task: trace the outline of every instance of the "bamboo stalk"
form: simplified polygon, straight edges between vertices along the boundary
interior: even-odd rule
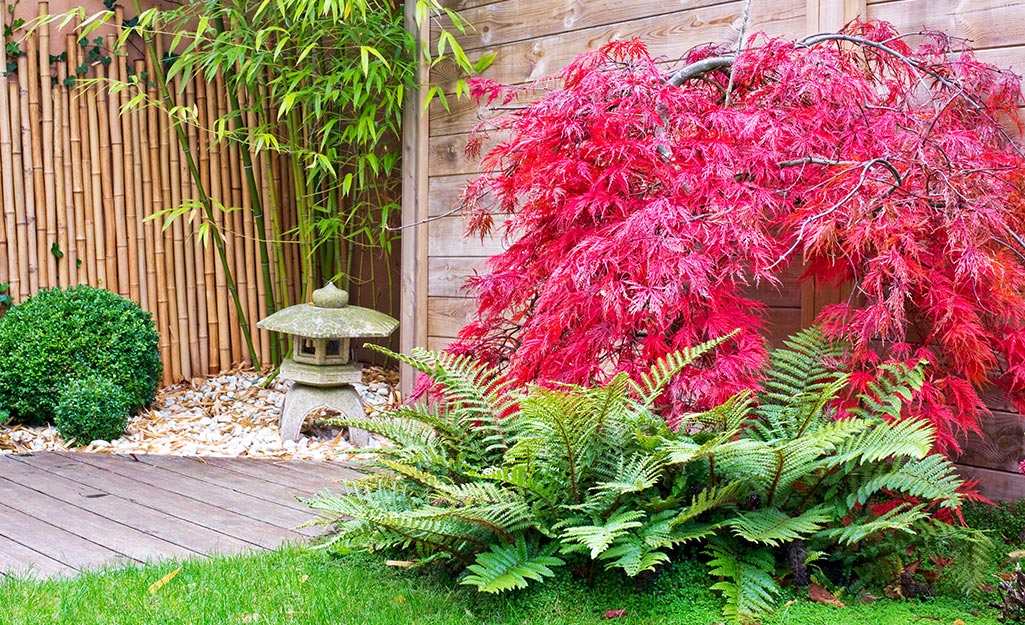
[[[257,274],[258,266],[258,239],[256,234],[254,218],[254,208],[259,202],[258,195],[252,192],[255,187],[255,179],[252,185],[242,185],[241,175],[234,178],[240,190],[242,211],[242,242],[247,290],[247,310],[249,319],[260,319],[260,301]],[[248,146],[236,140],[233,144],[239,159],[238,163],[248,180],[252,174],[251,158],[247,165],[243,153],[248,156]],[[232,117],[234,127],[238,129],[241,124],[241,111],[237,94],[229,88],[229,105],[234,109]],[[262,342],[258,331],[253,337],[256,348],[262,353]],[[233,172],[240,172],[237,167]]]
[[[49,24],[45,24],[36,30],[38,42],[38,73],[39,79],[42,129],[40,158],[42,162],[42,170],[46,220],[46,236],[42,253],[46,259],[47,279],[48,286],[56,286],[59,282],[58,258],[51,252],[58,243],[58,235],[62,219],[58,218],[55,171],[54,144],[54,123],[50,63],[50,37]],[[40,19],[48,15],[48,1],[39,1],[37,5]],[[39,126],[34,125],[34,135],[39,135]],[[36,74],[32,73],[30,76],[34,87]]]
[[[151,211],[153,204],[153,188],[152,171],[150,161],[149,136],[147,120],[148,106],[142,109],[137,108],[132,111],[135,148],[138,158],[137,176],[141,181],[138,191],[140,206],[138,213],[139,222],[138,227],[141,238],[139,243],[140,263],[140,272],[145,278],[145,290],[144,308],[152,313],[156,319],[158,298],[156,284],[156,270],[154,236],[154,222],[143,218]],[[134,74],[139,77],[139,83],[132,89],[135,94],[145,94],[147,89],[143,76],[145,75],[145,63],[142,59],[134,62]]]
[[[109,272],[105,252],[107,245],[103,190],[102,172],[104,168],[102,164],[99,118],[97,109],[98,87],[94,84],[89,86],[79,94],[86,102],[90,160],[92,203],[92,231],[93,239],[89,248],[95,249],[96,279],[94,286],[109,289],[114,276]]]
[[[237,241],[234,218],[236,211],[230,210],[221,214],[224,223],[221,231],[224,235],[227,266],[225,272],[226,276],[230,273],[236,281],[236,285],[240,292],[244,289],[240,282],[238,256],[235,249]],[[230,141],[221,141],[220,146],[220,183],[222,204],[229,209],[233,209],[237,206],[233,200],[232,192],[230,159],[231,151]],[[217,107],[217,119],[223,119],[227,114],[227,109],[225,101],[225,88],[223,77],[218,74],[215,79],[215,100]],[[238,317],[228,317],[230,330],[231,354],[236,357],[241,353],[241,330]]]
[[[58,117],[61,136],[60,148],[62,168],[64,206],[57,209],[64,211],[67,227],[66,238],[60,242],[65,252],[64,265],[67,269],[67,280],[61,284],[71,285],[79,283],[78,268],[79,257],[76,244],[77,232],[80,222],[76,221],[76,208],[74,192],[74,167],[71,144],[71,120],[73,116],[70,88],[67,84],[69,63],[58,64],[58,88],[55,102],[60,105]]]
[[[233,140],[229,139],[222,144],[222,194],[225,199],[225,204],[232,209],[225,214],[225,229],[228,246],[229,261],[231,265],[231,273],[235,280],[247,320],[249,314],[246,305],[245,295],[247,291],[242,220],[241,213],[241,187],[233,173],[237,171],[239,162],[237,148]],[[216,77],[218,109],[220,119],[227,119],[230,112],[227,103],[225,82],[221,74]],[[242,354],[241,328],[237,319],[232,321],[232,351],[237,357]],[[247,359],[243,358],[243,362],[249,364]]]
[[[216,267],[213,256],[213,247],[207,242],[202,248],[203,254],[205,306],[199,308],[206,310],[207,330],[206,334],[208,345],[204,367],[209,374],[219,370],[219,351],[212,343],[218,335],[217,304],[219,291],[217,286]],[[210,83],[196,80],[196,102],[198,117],[197,137],[201,185],[206,189],[212,190],[210,168],[211,164],[210,149],[210,139],[207,133],[209,122],[207,91]]]
[[[182,339],[183,335],[179,313],[178,297],[184,290],[178,287],[176,272],[176,257],[181,249],[175,247],[175,229],[173,221],[170,226],[163,229],[164,271],[167,288],[174,291],[168,294],[168,314],[166,321],[170,331],[171,363],[172,380],[180,380],[182,369]],[[161,200],[163,209],[172,208],[179,205],[173,201],[171,184],[172,160],[177,158],[177,151],[172,152],[170,123],[166,114],[161,114],[158,118],[160,154],[172,156],[159,159]],[[158,47],[157,60],[154,64],[154,69],[164,56]],[[162,85],[157,87],[163,89]]]
[[[124,244],[124,210],[122,197],[120,207],[116,205],[114,197],[112,129],[109,116],[110,106],[106,91],[108,70],[103,63],[96,63],[94,67],[98,82],[93,94],[98,115],[100,181],[102,193],[102,210],[105,234],[104,259],[107,276],[106,288],[124,296],[128,295],[127,277],[124,270],[120,270],[121,248]]]
[[[125,203],[128,207],[128,238],[133,241],[129,245],[128,252],[135,260],[129,290],[134,286],[138,291],[138,304],[147,310],[151,310],[150,285],[147,272],[146,229],[141,220],[148,206],[142,186],[144,175],[142,168],[142,145],[141,136],[142,129],[138,119],[141,115],[138,107],[134,107],[126,112],[123,119],[126,137],[125,142],[125,162],[131,163],[131,180],[127,181],[125,188]],[[124,90],[123,105],[127,104],[139,87],[134,85]],[[133,66],[135,79],[138,80],[141,73],[141,60]],[[127,66],[125,66],[125,76],[127,76]]]
[[[108,68],[108,87],[106,91],[107,116],[106,120],[110,139],[111,182],[113,198],[115,246],[118,293],[137,302],[139,301],[136,263],[132,261],[135,252],[130,246],[129,225],[125,178],[125,144],[120,112],[121,94],[110,87],[123,81],[125,77],[121,72],[122,63],[115,61],[117,57],[114,35],[106,35],[105,46],[114,57]]]
[[[192,257],[191,267],[193,272],[190,283],[189,298],[190,309],[194,313],[189,317],[195,324],[191,335],[193,339],[190,345],[193,375],[199,375],[205,372],[209,361],[209,340],[206,302],[203,298],[206,292],[206,283],[204,247],[196,248],[199,243],[196,224],[201,222],[201,219],[190,219],[190,228],[188,248]],[[186,83],[185,92],[186,103],[196,114],[187,128],[189,150],[194,154],[199,154],[199,144],[196,124],[198,123],[198,108],[196,81],[191,80]],[[182,179],[188,183],[187,191],[190,198],[195,199],[198,195],[197,183],[189,177],[188,170],[183,158],[182,166]]]
[[[34,220],[36,235],[36,251],[33,258],[37,268],[36,277],[37,289],[52,285],[49,276],[49,262],[48,227],[47,202],[43,171],[43,146],[42,136],[39,130],[41,122],[40,115],[40,101],[38,77],[38,41],[36,36],[29,36],[24,39],[27,56],[21,58],[26,61],[26,72],[24,78],[25,89],[24,93],[27,97],[27,112],[23,109],[22,123],[23,131],[27,135],[23,140],[23,148],[26,160],[25,168],[31,172],[31,184],[33,191],[33,205],[30,220]],[[19,58],[19,83],[21,83],[21,63]]]
[[[20,259],[27,255],[18,245],[18,224],[14,186],[11,182],[2,185],[3,210],[5,234],[4,240],[6,244],[5,253],[0,259],[5,265],[1,280],[8,281],[8,293],[16,302],[21,300],[23,284],[21,274],[18,270]],[[0,89],[0,170],[8,180],[12,181],[19,176],[14,166],[12,136],[10,84],[8,80],[5,76]],[[0,50],[6,50],[7,41],[0,27]],[[7,15],[7,2],[3,0],[0,4],[1,15]]]
[[[178,317],[179,341],[181,376],[187,379],[192,378],[190,348],[195,321],[195,317],[189,314],[194,298],[189,299],[188,292],[190,286],[194,289],[194,253],[190,261],[191,246],[186,244],[185,232],[187,219],[175,218],[172,224],[174,259],[174,269],[175,295]],[[170,207],[182,206],[183,196],[183,180],[181,174],[181,146],[171,137],[169,127],[168,146],[170,153],[169,166],[171,201]],[[176,78],[173,91],[180,99],[179,82]]]
[[[227,301],[222,297],[217,297],[217,312],[218,362],[221,372],[231,367],[231,322],[227,307]],[[221,184],[223,172],[221,144],[210,132],[209,136],[210,146],[210,193],[212,198],[223,205],[223,196]],[[207,117],[211,128],[218,115],[217,99],[219,92],[215,83],[207,83]],[[217,293],[224,293],[226,289],[226,276],[222,262],[215,265],[215,283]],[[224,233],[224,213],[218,209],[213,216],[216,229]]]
[[[150,221],[154,248],[153,264],[157,298],[157,326],[160,337],[161,358],[164,364],[163,379],[165,384],[172,380],[172,355],[177,352],[171,348],[171,320],[165,266],[165,254],[160,221]],[[155,215],[163,208],[161,167],[160,160],[162,134],[160,128],[157,108],[151,105],[147,109],[149,157],[151,183],[145,187],[150,190],[151,208],[151,215]],[[151,101],[156,101],[156,88],[153,84],[154,68],[153,54],[147,53],[145,59],[145,64],[149,85],[147,89],[148,97]]]
[[[31,291],[31,284],[30,280],[31,270],[30,262],[33,257],[30,250],[29,242],[35,240],[35,233],[31,225],[28,221],[26,192],[22,149],[21,144],[21,109],[18,85],[12,84],[7,84],[10,106],[10,120],[12,128],[18,129],[18,134],[12,134],[12,171],[14,198],[26,198],[26,201],[14,202],[15,212],[16,234],[18,257],[18,274],[21,287],[20,296],[25,298]]]
[[[88,128],[86,102],[87,93],[77,84],[78,50],[77,39],[73,33],[66,36],[69,66],[77,82],[70,90],[70,113],[73,185],[73,193],[75,205],[76,235],[76,249],[77,257],[82,264],[79,268],[79,283],[96,285],[97,281],[97,273],[94,247],[86,243],[93,232],[93,220],[90,161],[87,134]]]
[[[37,212],[37,201],[42,190],[41,163],[38,171],[40,175],[37,180],[35,165],[37,161],[34,143],[39,143],[39,134],[32,131],[37,126],[32,123],[33,118],[38,123],[38,116],[32,118],[30,103],[30,77],[34,75],[29,73],[28,63],[26,57],[20,57],[18,61],[18,71],[21,141],[24,183],[25,217],[28,228],[28,280],[31,293],[36,293],[40,289],[39,244],[45,244],[45,225],[40,229]]]
[[[66,105],[63,101],[63,90],[59,77],[62,71],[58,70],[58,86],[50,91],[51,105],[54,118],[53,158],[54,184],[54,200],[57,223],[57,246],[61,250],[62,258],[57,259],[57,279],[60,286],[65,287],[73,283],[71,276],[71,251],[69,245],[69,227],[72,222],[69,218],[69,208],[73,219],[73,207],[66,191],[70,191],[70,181],[66,179],[65,148],[68,139],[64,124]]]
[[[268,204],[266,199],[267,181],[261,177],[261,159],[252,159],[247,146],[243,152],[249,159],[244,158],[244,165],[247,171],[247,180],[253,183],[251,193],[255,199],[252,203],[255,235],[254,240],[263,273],[263,279],[255,280],[257,287],[258,303],[257,314],[260,319],[264,318],[274,311],[273,280],[270,270],[267,247],[267,236],[266,221],[263,217],[265,208]],[[261,354],[261,361],[265,363],[273,363],[277,361],[277,350],[271,350],[272,339],[268,331],[258,330],[258,344]],[[254,98],[249,97],[246,109],[246,123],[251,129],[259,124],[256,112]],[[256,220],[258,213],[261,218]],[[257,187],[257,181],[262,185]]]

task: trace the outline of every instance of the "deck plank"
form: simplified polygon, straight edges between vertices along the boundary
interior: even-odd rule
[[[0,456],[0,575],[58,576],[107,565],[130,565],[159,558],[191,556],[275,548],[286,542],[306,542],[322,528],[295,528],[317,515],[295,498],[337,487],[339,481],[360,475],[346,464],[305,461],[278,462],[239,458],[205,459],[143,455],[127,456],[73,452],[43,452],[34,454]]]
[[[170,471],[159,464],[137,461],[127,456],[87,454],[68,452],[61,455],[97,468],[106,469],[139,482],[199,501],[253,519],[258,519],[282,529],[289,530],[309,520],[310,516],[307,512],[297,510],[241,492],[233,491],[220,485],[202,481],[191,475]],[[311,528],[305,528],[301,533],[316,532]]]
[[[122,554],[136,561],[143,562],[167,555],[180,556],[196,555],[191,550],[150,535],[116,521],[7,480],[0,478],[0,499],[8,507],[49,525],[69,532],[114,552]]]
[[[152,508],[141,505],[115,494],[84,485],[26,462],[0,461],[0,477],[47,494],[87,511],[95,513],[184,548],[197,554],[204,554],[236,552],[251,547],[251,544]]]

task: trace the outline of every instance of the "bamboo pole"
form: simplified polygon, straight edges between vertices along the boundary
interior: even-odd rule
[[[261,218],[257,224],[254,216],[254,229],[255,235],[253,239],[255,250],[252,262],[259,260],[262,269],[267,272],[263,279],[254,280],[257,286],[257,317],[263,319],[272,312],[269,308],[273,306],[273,293],[268,294],[268,288],[272,289],[273,281],[267,256],[267,220],[262,218],[269,203],[266,198],[268,186],[266,180],[261,177],[261,158],[252,159],[247,145],[244,154],[248,156],[248,162],[243,164],[247,169],[247,179],[252,182],[256,198],[252,204],[254,210],[260,210]],[[272,363],[278,358],[272,358],[271,337],[268,331],[258,330],[258,344],[261,354],[261,362]],[[249,97],[246,109],[246,125],[252,129],[259,124],[256,113],[253,98]]]
[[[40,158],[42,162],[42,169],[46,223],[46,236],[42,253],[46,260],[47,283],[51,286],[57,285],[59,279],[58,260],[51,250],[58,245],[58,235],[62,219],[58,217],[55,173],[54,142],[54,125],[50,60],[50,35],[49,24],[45,24],[36,31],[38,47],[38,74],[32,72],[30,76],[34,87],[37,74],[39,79],[42,129]],[[48,2],[41,1],[37,5],[39,18],[48,16]],[[38,136],[40,127],[34,125],[34,135]]]
[[[154,236],[154,222],[143,218],[151,211],[153,204],[153,183],[150,159],[149,138],[147,119],[148,107],[132,109],[132,117],[135,146],[138,157],[137,176],[141,180],[138,192],[140,207],[138,213],[139,222],[138,226],[141,238],[139,243],[140,263],[140,273],[145,276],[145,301],[144,308],[152,313],[156,319],[158,305]],[[146,82],[143,78],[145,74],[145,61],[137,60],[134,64],[134,73],[140,80],[133,90],[136,94],[145,94],[147,89]]]
[[[96,85],[91,84],[79,94],[86,101],[87,111],[87,123],[89,143],[92,201],[92,231],[93,239],[89,247],[95,250],[96,262],[96,281],[93,285],[108,289],[115,278],[109,269],[105,255],[107,235],[105,220],[102,172],[103,171],[99,123],[99,118],[97,109],[98,89]]]
[[[240,276],[238,258],[236,251],[237,236],[234,226],[234,218],[236,211],[230,210],[221,214],[223,221],[221,231],[224,235],[227,261],[229,269],[224,273],[233,275],[240,293],[244,291],[241,281],[244,276]],[[220,159],[220,184],[222,205],[233,210],[237,205],[233,202],[230,159],[231,153],[230,141],[221,141],[219,153]],[[218,74],[215,79],[215,100],[217,107],[217,119],[224,119],[227,114],[227,109],[225,99],[225,88],[223,77]],[[229,316],[231,354],[237,358],[241,351],[241,331],[239,321],[236,317]]]
[[[151,221],[152,226],[154,255],[152,260],[154,269],[157,299],[157,315],[161,354],[164,365],[163,380],[165,384],[172,380],[173,355],[178,351],[171,348],[171,320],[165,266],[165,253],[160,221]],[[151,196],[151,216],[156,214],[163,208],[162,183],[160,160],[162,135],[160,128],[157,108],[151,105],[147,109],[149,156],[151,184],[147,185]],[[156,101],[156,88],[154,84],[154,58],[148,52],[144,61],[148,78],[147,97],[152,101]]]
[[[86,105],[83,98],[84,94],[77,85],[78,49],[77,42],[74,34],[68,34],[66,38],[69,72],[77,82],[69,88],[69,115],[73,197],[75,208],[75,242],[77,261],[82,264],[78,268],[78,284],[95,284],[96,275],[95,258],[87,241],[88,234],[92,232],[91,190],[88,186],[90,174],[87,155],[88,147],[82,145],[82,138],[87,125],[82,123],[87,117],[82,113]]]
[[[216,292],[222,295],[217,298],[217,310],[218,364],[221,371],[231,368],[231,321],[227,306],[227,302],[223,296],[226,290],[226,275],[222,263],[216,263],[215,268],[215,278]],[[222,178],[224,174],[221,145],[211,131],[208,135],[210,143],[210,177],[211,181],[210,192],[212,198],[223,205]],[[207,84],[207,118],[211,128],[218,115],[217,99],[219,95],[216,82]],[[224,213],[218,209],[214,214],[215,227],[224,233]]]
[[[178,322],[181,376],[187,379],[192,378],[190,349],[195,318],[188,313],[191,309],[187,290],[194,285],[194,263],[190,265],[189,260],[191,248],[186,243],[185,231],[187,219],[177,217],[172,224],[174,258],[173,271]],[[168,126],[167,148],[170,152],[168,167],[171,207],[181,206],[183,199],[183,181],[181,175],[181,147],[174,139]],[[180,81],[175,79],[173,92],[180,98],[179,86]]]
[[[131,140],[125,142],[126,150],[126,160],[132,163],[132,174],[130,184],[125,188],[131,190],[131,197],[126,196],[130,228],[130,237],[134,238],[135,267],[139,293],[139,303],[144,309],[152,311],[156,300],[155,295],[151,293],[149,265],[146,261],[147,257],[146,230],[142,219],[151,203],[146,203],[145,196],[144,183],[149,174],[148,165],[144,164],[148,154],[144,154],[142,136],[144,127],[140,119],[144,114],[137,105],[128,112],[125,118],[127,133]],[[126,90],[124,98],[126,104],[134,94],[145,88],[140,83]],[[139,81],[144,70],[143,61],[137,61],[133,67],[135,79]]]
[[[234,183],[239,187],[240,196],[242,236],[241,247],[243,251],[247,291],[247,314],[249,319],[256,320],[261,319],[257,271],[259,266],[258,241],[255,229],[254,214],[254,203],[259,198],[253,196],[250,186],[242,184],[243,174],[247,177],[251,172],[251,160],[247,171],[246,160],[242,155],[244,151],[248,156],[248,146],[235,141],[233,145],[238,158],[235,169]],[[229,103],[238,111],[232,116],[234,128],[239,129],[242,119],[237,94],[232,93]],[[262,353],[261,332],[256,332],[253,337],[256,348]],[[268,360],[263,355],[262,360]]]
[[[78,284],[78,256],[76,242],[76,235],[79,222],[76,221],[76,211],[74,191],[74,174],[71,141],[71,110],[70,89],[67,84],[69,63],[58,64],[57,85],[55,92],[55,114],[59,122],[60,136],[60,143],[55,145],[55,149],[60,155],[61,166],[57,169],[64,185],[58,185],[64,200],[63,206],[57,207],[65,216],[66,230],[60,243],[65,254],[64,262],[58,267],[65,267],[67,274],[60,273],[63,286]]]
[[[35,242],[35,233],[33,227],[28,220],[27,203],[23,154],[21,142],[21,109],[19,87],[14,84],[8,84],[9,100],[11,104],[11,127],[18,129],[18,133],[12,135],[12,173],[14,194],[14,198],[25,198],[25,201],[15,202],[16,237],[18,254],[18,273],[21,286],[20,296],[24,297],[31,293],[31,262],[33,257],[30,242]]]
[[[57,75],[58,82],[56,88],[51,90],[51,108],[54,118],[53,156],[54,186],[54,208],[57,220],[57,245],[63,257],[57,259],[57,275],[58,283],[62,288],[74,283],[71,277],[71,250],[69,244],[69,226],[74,222],[69,219],[69,208],[73,219],[73,207],[70,203],[67,191],[70,191],[70,181],[66,179],[65,146],[68,139],[64,124],[66,106],[63,100],[63,87],[60,81],[60,76],[63,71],[59,69]]]
[[[31,132],[34,127],[31,121],[29,98],[30,90],[28,85],[31,81],[26,57],[20,57],[18,61],[18,92],[19,98],[22,165],[24,191],[22,196],[25,203],[25,220],[28,231],[28,280],[30,293],[36,293],[40,289],[39,248],[40,238],[45,245],[45,225],[40,233],[37,217],[37,201],[35,167],[35,156],[33,140],[39,141],[38,133]],[[42,179],[39,175],[39,192],[42,188]]]
[[[105,46],[110,54],[114,56],[108,67],[108,87],[106,91],[107,116],[106,120],[110,141],[111,184],[112,188],[114,217],[113,222],[116,241],[116,245],[110,246],[115,248],[118,292],[123,296],[139,302],[137,275],[137,267],[133,261],[134,251],[130,246],[129,225],[125,178],[125,159],[124,139],[120,112],[121,94],[109,87],[124,80],[125,76],[121,72],[122,65],[115,49],[115,38],[113,34],[105,36]],[[135,287],[133,292],[132,286],[134,282]]]
[[[8,294],[16,301],[21,301],[23,285],[19,263],[28,254],[18,244],[18,222],[13,180],[19,177],[19,171],[15,168],[13,156],[10,85],[8,80],[5,76],[0,87],[0,171],[3,175],[5,182],[2,186],[2,194],[5,235],[4,239],[6,243],[5,254],[0,260],[5,265],[3,279],[8,282]],[[7,40],[0,27],[0,49],[6,50]],[[7,15],[7,2],[3,0],[0,4],[1,15]]]
[[[115,206],[113,172],[113,150],[108,98],[106,93],[108,70],[103,63],[95,63],[94,68],[98,81],[93,93],[97,114],[99,146],[99,167],[102,202],[101,206],[104,222],[105,244],[103,248],[105,250],[104,259],[107,277],[107,283],[103,286],[124,296],[128,295],[127,280],[120,277],[126,272],[119,269],[120,248],[123,244],[124,227],[123,198],[121,207]]]
[[[209,359],[209,340],[206,302],[203,298],[206,293],[204,247],[197,247],[199,244],[196,224],[201,222],[201,218],[189,220],[190,227],[188,247],[191,256],[192,278],[190,282],[189,301],[191,311],[190,320],[194,325],[192,331],[190,347],[193,375],[205,374]],[[198,105],[196,80],[189,80],[185,87],[185,102],[195,114],[187,129],[189,149],[194,154],[200,154],[197,126],[198,120]],[[190,198],[195,199],[198,195],[198,188],[196,182],[190,178],[184,158],[181,164],[183,181],[187,182],[187,191]]]
[[[241,210],[241,185],[236,183],[236,177],[231,175],[238,170],[238,152],[233,140],[229,139],[222,143],[222,194],[225,199],[225,204],[232,209],[225,214],[225,231],[230,234],[228,252],[234,278],[245,310],[247,301],[245,297],[247,286],[244,265],[245,264]],[[226,120],[230,112],[227,103],[225,82],[221,74],[216,77],[219,117]],[[232,326],[232,352],[237,358],[242,353],[241,338],[241,329],[236,319]],[[246,309],[247,320],[249,313]]]
[[[205,303],[199,310],[205,310],[207,323],[207,348],[204,366],[208,373],[219,371],[219,351],[213,344],[214,339],[218,337],[217,302],[219,292],[216,277],[216,265],[213,255],[213,248],[208,241],[203,245],[203,272]],[[201,185],[212,192],[211,175],[210,138],[207,132],[210,123],[207,94],[209,83],[198,79],[195,86],[198,117],[197,137]]]
[[[177,284],[175,259],[180,249],[175,247],[175,229],[173,223],[168,227],[163,228],[162,236],[164,255],[164,264],[163,268],[167,289],[174,292],[167,293],[168,313],[166,321],[170,333],[171,355],[171,372],[173,380],[179,380],[182,369],[182,329],[180,323],[178,300],[179,294],[183,294],[183,289]],[[172,152],[173,147],[170,141],[170,124],[165,113],[158,117],[160,154],[166,156],[158,161],[160,172],[161,205],[164,209],[176,207],[172,197],[171,175],[172,167],[172,158],[177,158],[177,152]],[[158,52],[158,59],[162,58],[162,53]],[[169,159],[166,155],[171,155]]]
[[[30,173],[33,192],[33,205],[30,211],[30,220],[34,221],[36,233],[36,249],[31,262],[35,261],[37,269],[35,277],[37,289],[52,285],[49,276],[49,263],[47,259],[52,257],[49,253],[48,236],[47,203],[43,171],[42,136],[39,130],[41,124],[38,73],[38,42],[36,36],[29,36],[24,39],[27,54],[19,60],[19,83],[23,83],[23,95],[27,97],[27,111],[23,107],[22,116],[23,145],[26,171]],[[24,78],[21,77],[21,59],[25,60],[26,69]]]

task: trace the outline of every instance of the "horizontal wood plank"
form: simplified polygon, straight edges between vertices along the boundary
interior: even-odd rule
[[[984,48],[1021,45],[1025,40],[1025,4],[1003,0],[899,0],[894,2],[868,3],[868,16],[872,19],[884,20],[892,23],[901,32],[915,32],[924,28],[942,31],[954,37],[967,39],[973,47]]]
[[[652,56],[673,59],[681,58],[689,49],[701,44],[712,42],[730,45],[736,41],[743,14],[744,1],[682,10],[625,22],[563,32],[545,37],[489,47],[496,55],[495,61],[482,76],[506,84],[521,84],[552,76],[583,52],[596,49],[613,40],[639,39],[646,44]],[[778,0],[771,3],[755,3],[747,33],[763,32],[770,36],[804,34],[806,0]],[[448,93],[454,92],[455,73],[450,66],[439,64],[432,73],[431,79]]]
[[[492,256],[504,250],[506,246],[501,235],[502,230],[496,226],[504,223],[506,217],[500,216],[495,218],[497,235],[492,235],[482,238],[474,236],[466,236],[467,221],[463,216],[457,215],[431,221],[428,225],[428,256],[467,257],[475,257],[482,258]]]
[[[1013,473],[984,468],[962,465],[958,465],[958,469],[962,477],[966,479],[973,479],[978,481],[978,489],[983,496],[995,502],[1004,501],[1016,501],[1025,497],[1025,478],[1016,472]]]
[[[1025,460],[1025,424],[1019,414],[1013,412],[995,411],[989,416],[984,416],[981,421],[982,436],[972,433],[967,434],[962,453],[956,460],[962,464],[1002,471],[1017,472],[1019,463]]]

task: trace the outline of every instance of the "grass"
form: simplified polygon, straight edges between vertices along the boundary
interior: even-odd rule
[[[678,564],[639,589],[636,581],[617,575],[604,575],[591,587],[563,575],[522,593],[492,597],[455,585],[448,576],[385,567],[378,559],[363,555],[336,558],[324,552],[291,548],[268,553],[158,564],[86,574],[67,580],[35,581],[13,578],[0,582],[0,624],[23,625],[230,625],[247,623],[313,625],[398,625],[536,623],[545,625],[673,623],[699,625],[719,623],[721,602],[709,591],[707,569],[697,562]],[[764,625],[910,625],[916,623],[953,623],[959,618],[967,625],[997,624],[997,611],[947,597],[925,602],[899,602],[883,599],[870,604],[839,609],[802,600],[792,601],[766,620]],[[160,588],[150,591],[152,585],[180,567],[180,572]],[[607,610],[626,610],[626,616],[611,621],[603,616]]]

